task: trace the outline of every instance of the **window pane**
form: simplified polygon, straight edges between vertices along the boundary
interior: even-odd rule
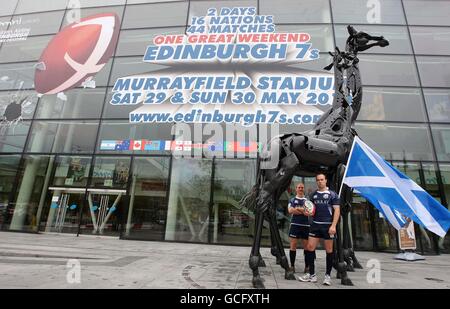
[[[440,90],[432,89],[423,89],[427,108],[430,121],[439,122],[450,122],[450,89],[438,89]]]
[[[444,27],[410,27],[411,38],[413,43],[415,54],[443,55],[450,55],[450,28]]]
[[[54,10],[61,10],[66,8],[66,4],[68,3],[68,0],[60,0],[56,1],[52,0],[42,0],[38,1],[34,0],[19,0],[19,3],[16,10],[15,9],[15,14],[21,14],[35,12],[44,12]]]
[[[186,22],[188,6],[188,2],[174,2],[172,3],[161,3],[153,4],[135,5],[127,6],[122,26],[123,29],[136,28],[156,27],[177,26],[182,26],[186,25]]]
[[[30,140],[27,147],[27,152],[42,152],[65,153],[90,153],[94,151],[95,138],[97,133],[98,122],[80,121],[76,122],[36,121],[33,124]]]
[[[450,201],[450,164],[444,164],[440,163],[439,166],[441,174],[441,178],[443,185],[447,203],[447,205]],[[444,239],[440,238],[439,243],[441,252],[446,253],[450,253],[450,232],[448,232]]]
[[[411,0],[403,1],[406,15],[408,20],[409,25],[446,25],[450,26],[450,21],[448,17],[450,16],[450,3],[447,1],[412,0]]]
[[[172,240],[192,242],[201,242],[206,243],[208,240],[210,189],[211,174],[211,160],[179,159],[173,158],[170,191],[165,238],[165,240]]]
[[[374,36],[384,36],[389,42],[389,46],[384,48],[378,47],[374,47],[365,52],[367,53],[372,53],[379,54],[377,53],[390,54],[412,54],[411,44],[409,38],[408,34],[407,27],[401,26],[392,26],[370,25],[354,25],[355,29],[359,31],[362,31]],[[336,38],[336,42],[337,46],[343,50],[345,46],[348,35],[347,27],[344,25],[336,25],[335,28]]]
[[[63,101],[55,95],[46,95],[41,98],[35,118],[38,119],[78,118],[100,118],[101,109],[104,101],[106,88],[99,88],[95,89],[73,89],[65,93],[67,97],[67,101]]]
[[[398,233],[396,229],[387,221],[381,212],[374,208],[373,210],[374,218],[373,217],[375,227],[377,243],[378,249],[382,251],[391,252],[398,252]]]
[[[131,124],[126,120],[124,121],[105,121],[101,123],[100,133],[97,150],[103,153],[131,153],[133,148],[133,141],[139,141],[144,144],[144,141],[156,141],[163,145],[166,140],[172,140],[172,133],[171,135],[172,124],[159,124],[155,123],[149,124]],[[163,148],[157,147],[151,147],[146,150],[140,147],[134,151],[137,153],[166,154],[168,153]]]
[[[363,101],[358,119],[359,120],[371,120],[404,121],[426,121],[422,98],[419,89],[403,88],[385,88],[363,87]]]
[[[91,187],[95,187],[97,188],[101,187],[121,189],[126,189],[128,180],[131,158],[129,157],[96,157],[94,167],[92,178]]]
[[[112,91],[113,87],[109,87],[108,89],[107,87],[107,94],[102,118],[109,119],[113,119],[113,118],[117,119],[120,118],[125,119],[129,119],[129,113],[133,111],[139,107],[141,105],[131,105],[127,104],[123,105],[115,105],[108,103],[111,101],[113,93]]]
[[[399,169],[403,173],[409,177],[425,190],[439,202],[441,202],[440,195],[437,183],[436,174],[436,168],[434,164],[401,163],[394,163],[393,165]],[[430,232],[417,224],[415,224],[416,244],[419,252],[435,254],[436,250],[435,242],[433,240],[433,233]]]
[[[8,62],[31,61],[37,61],[41,55],[42,52],[45,48],[53,36],[46,36],[30,37],[23,41],[12,42],[4,43],[0,51],[0,62]]]
[[[123,6],[106,7],[94,8],[84,8],[82,5],[80,11],[79,9],[80,14],[80,18],[83,18],[91,16],[102,13],[116,13],[119,18],[119,23],[122,19],[123,11],[124,10]],[[70,10],[67,10],[64,18],[63,27],[64,27],[74,22],[73,19],[72,14]]]
[[[149,72],[156,71],[167,67],[163,65],[145,63],[142,61],[143,57],[125,57],[123,58],[115,58],[114,63],[113,70],[111,76],[110,82],[110,86],[114,86],[115,83],[118,78],[127,76],[131,75],[144,74]]]
[[[85,187],[87,183],[88,178],[91,164],[91,157],[83,156],[58,156],[56,160],[56,167],[54,176],[52,186],[71,187]]]
[[[143,158],[135,157],[133,164],[132,182],[130,192],[130,204],[128,212],[125,235],[128,237],[143,239],[164,240],[164,230],[167,213],[167,199],[168,181],[170,158],[166,157],[149,157]]]
[[[412,124],[392,124],[370,123],[356,123],[356,130],[361,138],[366,143],[379,154],[387,160],[434,160],[433,156],[429,133],[426,125]]]
[[[438,159],[440,161],[450,161],[450,126],[440,125],[432,125],[431,127],[435,145]]]
[[[281,25],[276,27],[276,32],[283,33],[299,33],[304,32],[310,34],[311,38],[310,43],[312,43],[312,48],[316,48],[323,52],[334,51],[333,32],[331,26],[325,25]]]
[[[254,231],[254,214],[250,211],[240,208],[238,202],[251,189],[255,182],[256,172],[256,160],[216,160],[215,165],[214,194],[213,216],[212,243],[241,244],[250,244],[250,238]]]
[[[360,250],[373,250],[373,232],[370,216],[371,209],[373,206],[365,199],[354,193],[352,204],[352,210],[350,214],[351,218],[352,237],[354,248]]]
[[[95,83],[94,88],[97,87],[103,87],[107,86],[111,69],[112,67],[113,59],[115,58],[111,58],[98,73],[94,75],[92,79]],[[82,89],[86,89],[81,85],[77,88]]]
[[[308,61],[295,64],[289,66],[289,68],[296,68],[304,70],[320,71],[322,73],[328,73],[332,74],[333,71],[325,71],[324,68],[332,62],[332,58],[326,51],[320,53],[320,58],[316,60],[312,61]]]
[[[12,15],[13,14],[17,4],[18,0],[2,0],[2,4],[0,7],[0,16],[8,15]]]
[[[441,197],[438,185],[436,169],[436,167],[434,163],[423,163],[422,162],[421,167],[423,174],[423,179],[424,181],[421,186],[424,189],[440,203],[442,204],[443,203],[443,199]],[[419,185],[421,183],[417,181],[416,181]]]
[[[0,90],[26,89],[34,89],[34,84],[35,62],[25,63],[4,64],[0,64]]]
[[[0,92],[0,117],[6,117],[8,121],[13,121],[21,117],[23,119],[31,119],[35,110],[38,99],[34,91],[23,91],[19,92]]]
[[[418,79],[413,57],[411,56],[383,55],[359,55],[360,63],[360,67],[362,82],[365,85],[376,85],[399,86],[418,86]]]
[[[0,230],[5,223],[6,225],[7,217],[9,214],[8,204],[9,202],[9,195],[12,190],[16,175],[19,166],[20,160],[21,155],[1,155],[0,158]]]
[[[112,66],[113,60],[115,58],[111,58],[104,66],[95,76],[94,74],[93,81],[95,82],[95,86],[98,87],[103,87],[108,85],[108,82]],[[79,87],[84,89],[83,86]]]
[[[421,79],[422,85],[425,87],[450,87],[450,57],[435,57],[421,56],[417,56],[417,62]]]
[[[370,0],[366,1],[356,0],[331,0],[334,23],[355,24],[359,23],[364,24],[405,24],[404,14],[402,8],[401,0],[388,0],[376,1]]]
[[[260,0],[260,9],[259,11],[261,15],[273,15],[275,24],[282,23],[331,23],[329,2],[326,0],[308,0],[304,1],[288,0],[270,1],[272,0]]]
[[[64,13],[64,11],[53,11],[51,12],[46,12],[34,14],[30,14],[24,15],[14,16],[13,20],[20,19],[21,23],[11,25],[8,30],[22,29],[25,28],[30,29],[29,36],[41,35],[46,34],[53,34],[59,31]]]
[[[116,54],[118,56],[141,56],[145,53],[147,46],[152,45],[154,36],[159,35],[169,35],[184,34],[185,28],[183,27],[177,27],[173,28],[164,28],[148,29],[126,30],[121,31],[117,49]]]
[[[44,199],[47,190],[44,187],[45,180],[49,178],[51,173],[52,167],[50,163],[50,156],[24,156],[23,164],[20,168],[18,185],[13,205],[14,205],[14,212],[12,213],[9,230],[32,231],[38,231],[38,226],[40,211],[44,205]]]
[[[19,122],[15,124],[13,123],[0,123],[0,152],[22,152],[30,126],[30,122]]]

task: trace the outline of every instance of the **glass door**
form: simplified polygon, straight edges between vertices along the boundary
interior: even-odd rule
[[[45,232],[70,233],[77,233],[78,231],[80,210],[84,200],[86,189],[82,188],[70,188],[50,187],[49,190],[52,194],[51,201],[45,227]]]
[[[120,232],[120,212],[123,208],[124,202],[126,195],[126,190],[100,189],[87,189],[87,202],[86,207],[83,208],[80,229],[80,233],[85,234],[103,235],[114,236],[119,236]]]

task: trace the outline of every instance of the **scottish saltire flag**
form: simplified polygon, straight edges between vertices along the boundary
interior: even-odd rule
[[[385,217],[394,227],[398,229],[404,226],[406,222],[405,217],[408,217],[415,222],[443,238],[450,227],[450,212],[430,195],[413,181],[392,166],[357,137],[355,137],[352,149],[349,158],[343,182],[353,189],[373,204]]]

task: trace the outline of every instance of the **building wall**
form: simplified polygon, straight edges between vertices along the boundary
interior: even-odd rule
[[[78,233],[96,233],[90,209],[117,202],[101,233],[131,238],[250,245],[253,228],[252,216],[237,207],[237,201],[255,182],[256,160],[251,158],[233,159],[175,159],[167,151],[102,151],[99,146],[103,139],[134,139],[173,140],[171,125],[143,124],[128,124],[128,106],[110,106],[111,88],[118,77],[159,70],[162,66],[142,63],[143,52],[155,34],[183,34],[192,16],[204,15],[209,7],[253,6],[262,14],[273,14],[278,31],[287,32],[303,31],[312,34],[314,45],[321,50],[321,59],[303,66],[308,69],[319,70],[332,61],[327,52],[345,44],[347,24],[371,34],[382,34],[391,41],[389,48],[368,50],[359,56],[364,88],[363,106],[356,125],[359,135],[375,150],[415,180],[447,207],[450,196],[450,2],[421,0],[268,0],[192,1],[101,0],[79,1],[81,17],[104,12],[115,12],[120,17],[121,27],[118,44],[113,57],[95,78],[96,88],[78,88],[66,92],[67,100],[62,102],[55,94],[39,98],[35,95],[33,80],[35,66],[43,49],[55,34],[73,19],[75,1],[19,0],[2,0],[0,11],[0,31],[30,27],[31,32],[25,41],[0,43],[0,115],[4,115],[8,105],[18,98],[28,98],[22,106],[22,119],[17,123],[2,121],[0,139],[0,202],[4,216],[0,219],[2,230],[73,232]],[[352,219],[353,240],[357,249],[397,251],[396,233],[378,213],[362,199],[356,197]],[[450,246],[448,235],[445,241],[417,228],[420,250],[426,253],[448,252]],[[307,125],[285,125],[280,127],[281,132],[301,132],[311,127]],[[59,214],[55,204],[64,199],[70,209],[64,214]],[[286,218],[279,222],[286,232],[288,223]],[[286,193],[280,204],[285,206],[290,193]],[[268,234],[265,230],[263,242],[268,243]],[[302,179],[312,188],[311,179]],[[95,189],[117,190],[106,193]],[[73,192],[61,188],[79,188]]]

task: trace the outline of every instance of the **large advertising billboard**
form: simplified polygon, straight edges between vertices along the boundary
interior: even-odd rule
[[[287,33],[277,33],[273,15],[257,15],[255,7],[208,8],[205,16],[193,16],[185,34],[172,35],[156,35],[143,53],[143,63],[163,65],[163,69],[146,74],[126,76],[117,79],[112,90],[113,94],[110,103],[115,106],[125,105],[137,107],[128,114],[130,123],[216,123],[239,124],[246,126],[257,124],[314,124],[322,114],[323,107],[332,103],[334,82],[332,74],[301,69],[298,64],[319,59],[320,51],[311,44],[311,35],[305,32]]]

